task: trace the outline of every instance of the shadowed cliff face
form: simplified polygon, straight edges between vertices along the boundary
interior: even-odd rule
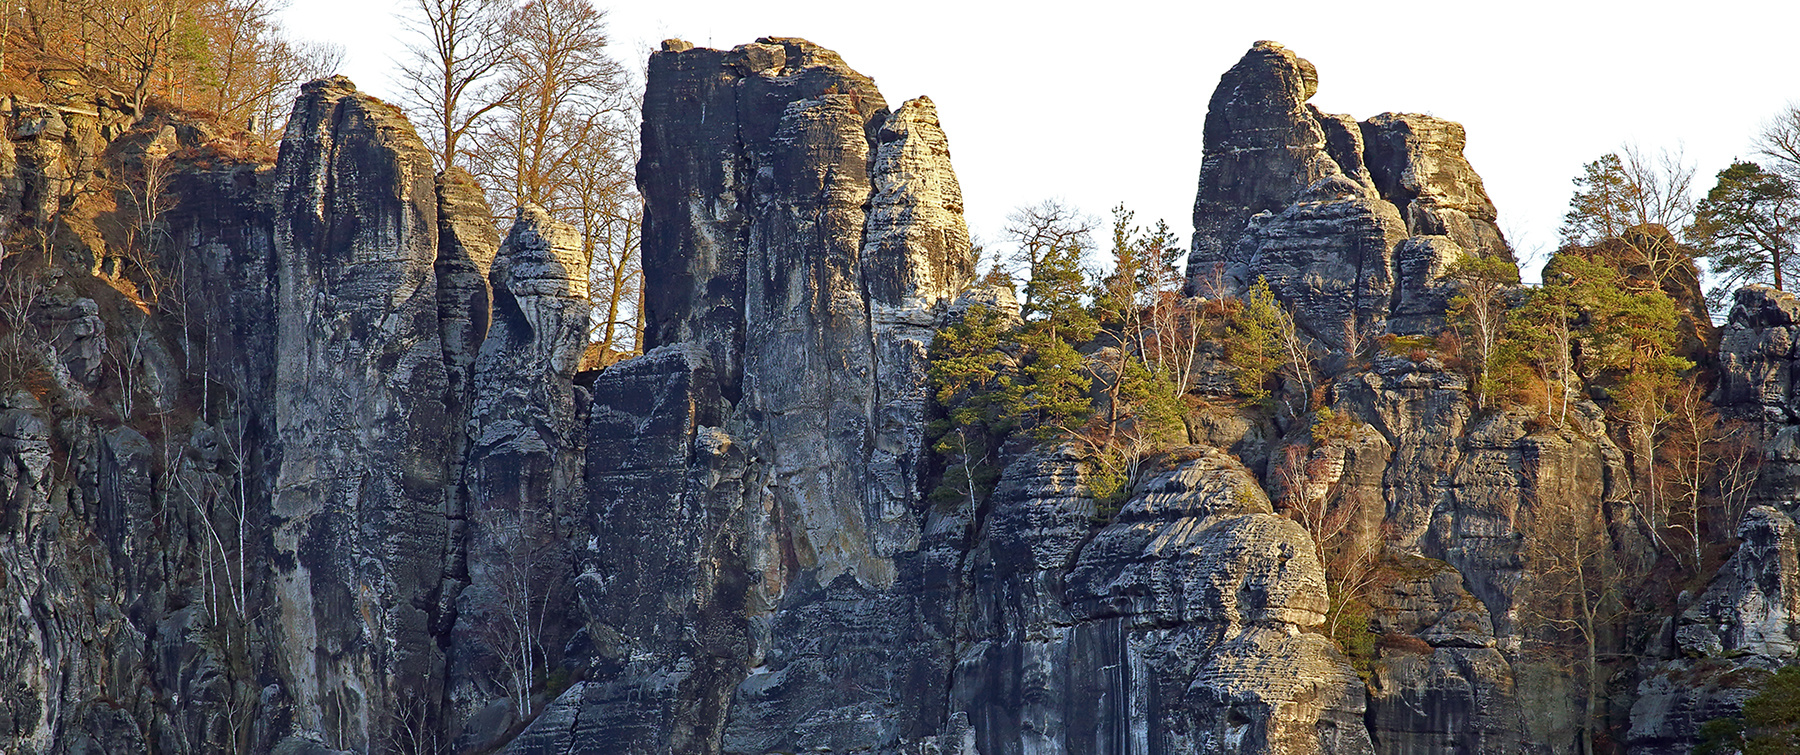
[[[431,610],[445,558],[449,437],[445,398],[448,390],[434,276],[438,232],[437,201],[429,154],[397,110],[359,93],[340,77],[308,84],[290,120],[275,171],[274,249],[276,258],[274,420],[277,447],[272,492],[276,664],[293,683],[287,692],[294,729],[336,746],[360,749],[380,741],[401,705],[428,705],[440,696],[442,659],[431,632]]]
[[[1684,604],[1655,645],[1642,671],[1630,717],[1629,741],[1637,753],[1690,752],[1702,724],[1710,719],[1740,715],[1762,674],[1800,660],[1800,526],[1795,525],[1800,497],[1800,443],[1800,408],[1794,383],[1795,336],[1800,333],[1800,298],[1765,286],[1751,285],[1737,291],[1726,323],[1719,330],[1719,380],[1712,401],[1727,418],[1744,423],[1730,428],[1749,456],[1729,456],[1723,463],[1747,463],[1749,487],[1735,503],[1737,548],[1700,592]]]
[[[569,689],[512,746],[513,751],[727,752],[1122,751],[1367,752],[1362,686],[1328,639],[1300,631],[1320,624],[1326,604],[1321,570],[1305,532],[1271,512],[1252,475],[1228,455],[1206,449],[1104,528],[1083,482],[1083,460],[1070,449],[1015,449],[992,499],[925,505],[926,348],[974,272],[948,147],[928,98],[888,110],[872,83],[833,54],[799,39],[767,39],[724,52],[671,42],[651,60],[639,178],[645,197],[649,352],[599,375],[589,427],[587,482],[595,543],[578,582],[592,659],[588,679]]]
[[[938,316],[972,275],[967,231],[947,146],[929,99],[914,100],[891,112],[871,81],[849,69],[836,54],[797,39],[767,39],[724,52],[671,43],[651,61],[639,182],[647,200],[645,257],[649,354],[604,372],[594,387],[588,479],[599,542],[580,584],[596,653],[617,668],[563,697],[571,705],[549,711],[620,736],[632,752],[712,751],[764,731],[805,738],[821,710],[867,708],[891,717],[920,701],[896,677],[826,701],[809,685],[771,688],[745,680],[830,677],[817,663],[864,657],[868,671],[890,677],[904,648],[859,632],[839,640],[786,630],[792,620],[849,621],[846,610],[883,624],[896,617],[832,593],[887,594],[902,578],[901,556],[917,548],[925,404],[925,352]],[[633,460],[616,454],[649,438],[657,453]],[[838,658],[819,657],[818,642],[847,642]],[[532,727],[532,737],[567,737],[554,728]],[[905,610],[906,595],[893,595],[889,607]]]

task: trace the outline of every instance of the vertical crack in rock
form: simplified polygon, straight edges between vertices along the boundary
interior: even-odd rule
[[[443,661],[428,620],[443,567],[447,489],[446,378],[434,270],[439,229],[430,155],[397,110],[355,90],[348,80],[337,76],[307,84],[286,129],[275,177],[274,246],[278,273],[274,425],[278,458],[273,481],[276,667],[294,686],[288,691],[294,733],[331,746],[364,749],[379,745],[404,706],[427,705],[439,698]]]
[[[511,722],[528,714],[518,704],[552,668],[560,667],[563,650],[574,630],[567,623],[574,546],[586,538],[573,529],[577,511],[585,506],[582,429],[577,422],[573,376],[586,343],[589,308],[587,264],[579,234],[534,205],[521,208],[509,235],[492,259],[493,323],[474,361],[468,420],[466,586],[456,595],[455,627],[450,639],[450,730],[460,749],[493,747]]]
[[[647,354],[599,375],[589,434],[590,517],[607,550],[592,552],[578,584],[599,674],[557,704],[583,707],[581,736],[612,731],[630,752],[788,749],[822,741],[888,743],[942,707],[916,702],[889,670],[906,665],[914,607],[900,559],[919,548],[926,352],[939,316],[972,276],[968,235],[946,142],[929,99],[913,100],[892,113],[870,79],[849,69],[837,54],[796,38],[767,38],[724,52],[671,41],[651,59],[639,176],[646,199]],[[939,637],[919,671],[947,679],[950,650]],[[864,626],[831,637],[828,651],[797,626]],[[641,463],[624,461],[620,443],[659,449]],[[844,678],[837,689],[800,681]]]
[[[475,402],[477,356],[489,331],[492,294],[488,278],[500,243],[491,211],[480,187],[466,171],[454,166],[437,175],[438,254],[434,269],[437,277],[440,333],[447,384],[447,479],[451,484],[446,500],[447,539],[443,573],[435,607],[433,634],[443,639],[449,636],[458,617],[457,602],[470,580],[468,562],[470,487],[465,465],[469,458],[471,405]],[[457,664],[463,656],[455,651],[455,639],[451,637],[447,692],[453,703],[441,723],[450,739],[455,737],[475,704],[464,688],[459,700],[459,683],[467,683],[467,672],[459,674]]]

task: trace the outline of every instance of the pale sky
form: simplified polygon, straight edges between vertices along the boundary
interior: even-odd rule
[[[1318,107],[1362,119],[1387,111],[1426,113],[1464,123],[1469,137],[1466,153],[1499,208],[1499,223],[1528,265],[1528,280],[1555,243],[1574,177],[1583,164],[1630,141],[1649,151],[1680,148],[1697,167],[1696,190],[1703,193],[1732,158],[1751,156],[1750,140],[1766,120],[1800,95],[1800,2],[1790,0],[1443,2],[1192,2],[1181,4],[1115,0],[1096,2],[719,2],[711,0],[643,0],[607,6],[615,55],[637,71],[662,38],[679,37],[702,46],[727,48],[765,36],[800,36],[839,52],[852,67],[874,78],[891,106],[924,93],[936,102],[965,197],[967,217],[976,236],[996,246],[1011,208],[1057,196],[1106,224],[1110,207],[1124,201],[1143,222],[1163,218],[1186,241],[1201,157],[1201,127],[1217,79],[1257,40],[1272,38],[1313,62],[1319,70]],[[298,37],[345,46],[345,72],[364,90],[391,100],[402,0],[293,0],[285,24]]]

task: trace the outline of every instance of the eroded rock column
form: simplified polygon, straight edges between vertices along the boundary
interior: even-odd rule
[[[567,623],[572,577],[571,549],[585,538],[573,525],[583,503],[583,429],[578,421],[572,379],[586,342],[589,309],[587,263],[578,233],[534,205],[519,209],[518,218],[492,262],[493,322],[473,366],[473,389],[469,401],[465,565],[468,585],[455,598],[456,622],[452,637],[450,667],[451,733],[463,747],[491,747],[511,723],[533,712],[532,692],[557,666],[571,630]]]
[[[430,628],[446,548],[445,503],[448,490],[446,380],[437,301],[437,203],[430,155],[397,110],[355,90],[347,79],[336,77],[308,83],[290,118],[276,170],[274,240],[277,271],[274,412],[277,458],[272,495],[275,666],[288,687],[280,691],[295,735],[335,748],[364,750],[381,746],[397,718],[426,716],[439,697],[443,659]]]

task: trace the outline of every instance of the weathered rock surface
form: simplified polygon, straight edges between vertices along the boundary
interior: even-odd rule
[[[434,273],[438,234],[437,201],[429,154],[398,111],[356,91],[345,78],[308,83],[289,122],[275,173],[276,350],[274,427],[278,458],[273,475],[275,633],[276,662],[289,686],[294,731],[320,742],[364,750],[385,739],[404,706],[428,706],[440,696],[442,653],[432,636],[432,610],[445,556],[447,480],[446,377]]]
[[[1345,172],[1328,152],[1326,133],[1306,103],[1318,89],[1318,74],[1313,65],[1277,43],[1266,41],[1256,43],[1235,66],[1223,75],[1210,100],[1204,128],[1205,150],[1194,214],[1195,250],[1189,264],[1190,292],[1212,273],[1213,265],[1224,265],[1227,275],[1241,284],[1255,281],[1253,274],[1237,243],[1251,217],[1263,212],[1279,212],[1315,182]]]
[[[1425,115],[1384,114],[1358,124],[1348,116],[1326,114],[1305,102],[1318,90],[1318,74],[1313,65],[1276,43],[1259,41],[1221,80],[1209,104],[1187,292],[1196,295],[1232,295],[1263,277],[1315,340],[1336,351],[1385,333],[1428,334],[1443,326],[1444,269],[1466,254],[1513,259],[1494,222],[1496,213],[1480,179],[1461,154],[1467,138],[1461,125]]]
[[[522,207],[508,236],[492,260],[493,323],[472,366],[472,389],[468,395],[468,455],[462,478],[467,497],[461,511],[460,556],[447,565],[444,602],[455,606],[448,672],[452,739],[463,747],[493,747],[506,727],[493,725],[495,719],[518,719],[530,713],[519,701],[528,699],[538,678],[560,665],[564,647],[575,629],[565,608],[572,600],[573,544],[584,540],[575,523],[586,506],[584,482],[584,429],[578,419],[573,376],[588,338],[588,265],[576,230],[553,220],[540,206]],[[497,705],[478,726],[476,716]]]
[[[470,397],[475,362],[491,321],[489,275],[500,240],[491,219],[492,213],[479,185],[465,170],[454,166],[436,176],[436,190],[438,205],[438,256],[433,270],[437,278],[440,328],[449,390],[445,403],[451,417],[467,417],[466,399]],[[452,457],[460,459],[465,451],[461,446],[452,449]]]
[[[943,710],[921,712],[899,661],[913,639],[882,632],[911,631],[899,557],[920,544],[920,465],[923,453],[924,353],[937,318],[973,274],[960,196],[931,103],[917,99],[890,113],[871,81],[849,69],[836,54],[799,39],[770,38],[726,52],[671,43],[652,58],[640,176],[645,176],[648,355],[604,372],[595,385],[587,473],[600,548],[579,584],[600,672],[562,697],[540,720],[577,719],[629,752],[696,752],[891,745]],[[639,442],[649,428],[667,428],[650,468],[605,455]],[[516,747],[592,742],[538,725]],[[636,532],[638,557],[622,561],[611,550],[622,532]],[[948,651],[939,643],[934,665],[947,674]],[[864,627],[821,636],[812,627]]]
[[[1340,351],[1353,342],[1369,341],[1387,330],[1387,319],[1395,288],[1394,248],[1405,236],[1405,226],[1391,204],[1364,194],[1362,188],[1341,175],[1316,181],[1279,213],[1253,216],[1238,244],[1238,254],[1257,278],[1265,279],[1290,307],[1297,325],[1311,338]]]
[[[1001,477],[991,495],[923,495],[934,479],[926,353],[935,329],[979,304],[1018,318],[1010,287],[975,286],[962,202],[934,105],[923,97],[890,109],[870,80],[804,39],[770,38],[723,52],[672,41],[651,62],[640,179],[646,200],[647,352],[574,383],[588,316],[580,240],[535,208],[522,209],[504,245],[466,174],[432,174],[429,156],[397,112],[333,78],[308,85],[273,167],[204,127],[163,114],[120,132],[121,111],[103,91],[0,107],[0,215],[19,228],[61,212],[71,230],[25,306],[0,308],[10,382],[0,394],[0,626],[0,750],[11,752],[519,752],[748,753],[1571,752],[1581,721],[1580,680],[1528,616],[1543,566],[1529,546],[1544,515],[1574,518],[1624,558],[1656,552],[1636,535],[1630,474],[1598,404],[1577,401],[1556,421],[1518,407],[1475,409],[1461,368],[1424,338],[1376,347],[1380,334],[1434,335],[1454,289],[1444,270],[1464,255],[1507,255],[1456,123],[1393,113],[1361,122],[1308,105],[1318,74],[1281,46],[1260,42],[1222,81],[1207,122],[1194,260],[1208,297],[1265,277],[1311,339],[1335,352],[1318,366],[1321,405],[1282,413],[1242,404],[1217,346],[1205,347],[1187,445],[1150,461],[1117,509],[1094,498],[1087,453],[1018,436],[995,456]],[[1602,718],[1634,753],[1686,752],[1704,720],[1737,713],[1763,673],[1796,658],[1800,596],[1794,514],[1800,411],[1792,384],[1797,303],[1787,293],[1745,290],[1724,333],[1718,401],[1766,463],[1734,555],[1697,597],[1600,650],[1655,656],[1610,679]],[[177,157],[160,272],[183,285],[159,291],[93,216],[106,171],[58,173],[86,153],[126,171],[152,154]],[[1350,554],[1376,566],[1348,604],[1321,564]],[[1320,506],[1319,548],[1296,506]]]
[[[1729,319],[1719,331],[1718,382],[1712,400],[1724,416],[1742,423],[1728,429],[1739,446],[1723,463],[1748,462],[1751,484],[1739,503],[1745,507],[1736,526],[1737,548],[1699,595],[1671,620],[1657,660],[1646,662],[1630,713],[1629,744],[1633,751],[1656,755],[1691,751],[1700,738],[1699,726],[1711,719],[1738,716],[1765,673],[1800,659],[1800,535],[1793,518],[1795,496],[1800,492],[1800,456],[1794,440],[1800,436],[1800,416],[1793,398],[1794,339],[1800,300],[1785,292],[1754,284],[1737,291]]]
[[[1790,659],[1800,654],[1800,543],[1796,539],[1796,524],[1789,516],[1771,507],[1757,506],[1746,513],[1736,533],[1742,544],[1695,604],[1683,613],[1674,638],[1685,654],[1702,657],[1720,656],[1726,653],[1757,655],[1772,659]]]
[[[1202,449],[1199,457],[1155,478],[1082,548],[1066,580],[1078,639],[1120,637],[1100,652],[1070,653],[1073,662],[1088,664],[1085,686],[1116,679],[1108,699],[1143,701],[1150,710],[1134,711],[1122,721],[1097,714],[1097,723],[1115,728],[1127,723],[1133,739],[1150,751],[1283,752],[1370,752],[1367,729],[1362,725],[1365,689],[1330,640],[1311,631],[1323,624],[1328,603],[1324,575],[1305,530],[1289,519],[1275,516],[1251,473],[1221,451]],[[1103,660],[1126,670],[1107,676]],[[1096,735],[1090,746],[1098,752],[1106,740]]]
[[[1800,492],[1800,393],[1794,390],[1796,339],[1800,334],[1800,298],[1765,286],[1753,285],[1739,290],[1725,327],[1721,328],[1718,358],[1719,383],[1712,401],[1726,416],[1753,423],[1762,435],[1762,456],[1757,483],[1752,495],[1752,501],[1780,505]]]
[[[1371,631],[1380,635],[1369,704],[1369,731],[1378,752],[1442,752],[1513,753],[1527,750],[1520,735],[1521,717],[1511,662],[1498,649],[1487,608],[1464,588],[1462,574],[1447,563],[1416,557],[1400,557],[1371,595]]]
[[[833,55],[800,40],[770,39],[725,53],[672,43],[653,58],[646,114],[647,269],[668,298],[652,297],[650,353],[600,373],[590,422],[588,476],[597,543],[578,585],[593,659],[588,678],[563,694],[511,747],[520,753],[598,746],[629,752],[950,751],[1006,752],[1219,749],[1247,752],[1368,752],[1362,685],[1330,640],[1315,632],[1327,605],[1321,567],[1304,529],[1272,513],[1251,472],[1222,452],[1207,449],[1153,482],[1106,524],[1083,483],[1083,461],[1071,450],[1014,449],[990,500],[924,503],[925,353],[931,334],[960,292],[973,277],[958,193],[934,112],[923,98],[888,113],[870,84]]]
[[[1364,154],[1371,177],[1381,196],[1395,205],[1405,219],[1410,236],[1446,236],[1463,249],[1478,256],[1513,259],[1495,223],[1496,211],[1479,176],[1462,155],[1466,142],[1465,130],[1460,124],[1426,115],[1383,113],[1359,124],[1366,146]]]

